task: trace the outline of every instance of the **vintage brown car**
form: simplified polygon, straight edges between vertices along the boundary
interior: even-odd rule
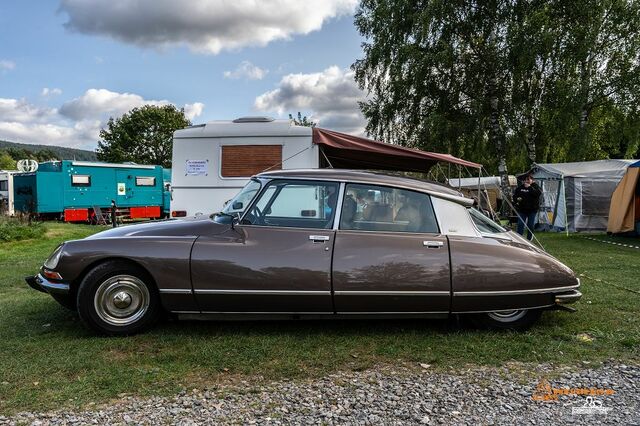
[[[500,328],[526,328],[538,319],[543,310],[560,308],[581,298],[579,279],[561,262],[513,232],[507,231],[472,207],[473,202],[451,188],[411,178],[349,170],[320,169],[265,172],[254,177],[221,212],[210,215],[125,226],[61,244],[46,261],[37,276],[26,278],[31,287],[49,293],[61,304],[77,311],[85,324],[102,333],[124,336],[150,328],[163,313],[174,313],[180,317],[305,318],[446,317],[455,314],[468,314],[485,325]]]

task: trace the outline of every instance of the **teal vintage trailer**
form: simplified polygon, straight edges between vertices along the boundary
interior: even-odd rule
[[[91,221],[96,218],[96,211],[109,209],[113,199],[117,206],[119,215],[132,218],[160,218],[168,211],[169,189],[166,180],[166,174],[161,166],[129,164],[119,164],[65,160],[41,163],[36,171],[31,173],[22,173],[14,175],[14,198],[15,210],[37,215],[44,218],[59,218],[69,222]]]

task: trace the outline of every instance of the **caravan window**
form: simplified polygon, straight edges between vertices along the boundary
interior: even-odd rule
[[[156,182],[155,177],[147,177],[138,176],[135,180],[136,186],[155,186]]]
[[[8,191],[8,181],[6,180],[1,180],[0,183],[0,191]]]
[[[282,168],[282,145],[230,145],[221,147],[221,166],[220,174],[222,178],[249,177],[267,170],[278,170]]]
[[[91,176],[87,175],[73,175],[72,174],[71,179],[72,186],[91,186]]]

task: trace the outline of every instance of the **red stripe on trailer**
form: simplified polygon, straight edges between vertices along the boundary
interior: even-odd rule
[[[142,207],[131,207],[129,210],[129,214],[131,219],[140,218],[159,218],[161,215],[161,210],[160,206],[146,206]]]
[[[64,209],[64,222],[73,222],[88,221],[88,209]]]

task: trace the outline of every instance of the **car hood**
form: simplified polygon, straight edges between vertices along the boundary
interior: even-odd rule
[[[216,234],[221,233],[230,228],[231,225],[214,222],[209,216],[199,216],[180,219],[172,219],[148,222],[138,224],[122,226],[97,233],[86,238],[87,239],[114,238],[128,237],[167,236],[197,236],[205,234]]]

